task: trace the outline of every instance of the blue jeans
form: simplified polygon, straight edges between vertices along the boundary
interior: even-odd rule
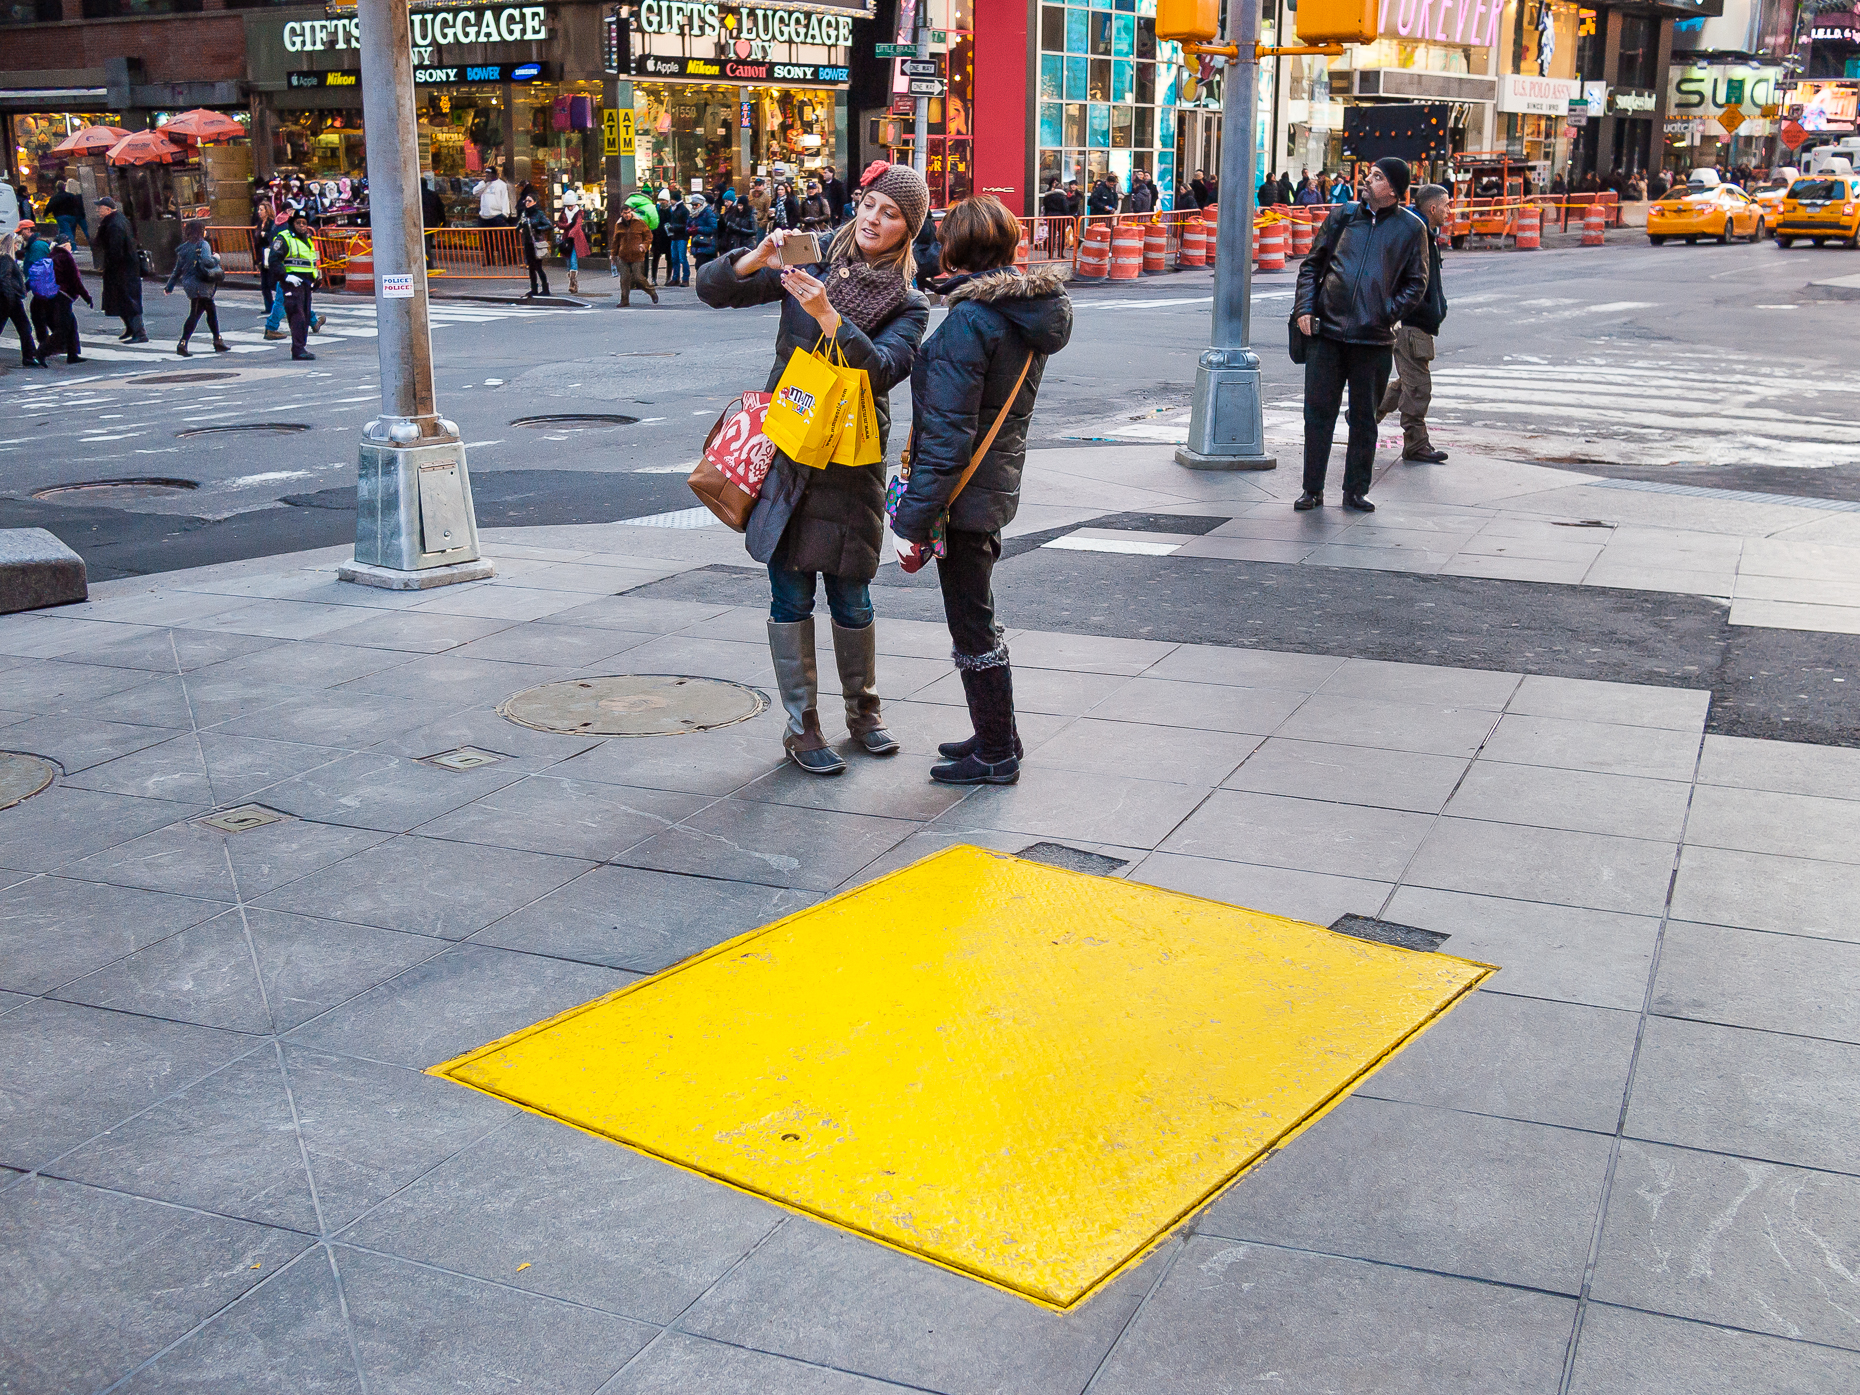
[[[681,238],[670,241],[669,268],[669,278],[674,283],[685,283],[689,281],[690,269],[687,257],[688,239]]]
[[[568,244],[567,257],[567,267],[570,272],[578,272],[578,254],[576,246],[572,242]]]
[[[769,569],[772,596],[771,619],[778,623],[793,623],[809,619],[815,610],[816,577],[823,574],[830,611],[835,622],[845,629],[861,629],[873,624],[874,616],[867,582],[846,581],[835,575],[792,570],[771,562]]]
[[[269,331],[278,331],[282,325],[286,314],[284,288],[281,277],[276,286],[265,328]]]

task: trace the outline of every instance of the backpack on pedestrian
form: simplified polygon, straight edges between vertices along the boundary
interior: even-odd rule
[[[48,299],[58,293],[55,268],[50,257],[46,255],[31,264],[26,273],[27,284],[34,296]]]

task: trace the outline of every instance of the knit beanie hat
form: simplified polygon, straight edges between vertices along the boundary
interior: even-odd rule
[[[893,163],[865,181],[864,189],[883,194],[896,203],[907,224],[910,238],[915,238],[929,209],[929,191],[924,177],[911,166]]]
[[[1397,157],[1386,157],[1375,162],[1375,168],[1381,171],[1392,187],[1398,200],[1404,198],[1410,185],[1412,176],[1408,162]]]

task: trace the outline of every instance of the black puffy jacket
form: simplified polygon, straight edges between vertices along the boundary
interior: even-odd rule
[[[671,204],[670,209],[661,217],[661,226],[670,241],[687,240],[689,235],[689,210],[687,205],[681,200]]]
[[[1047,356],[1067,346],[1072,328],[1072,309],[1064,287],[1064,265],[1050,264],[1024,273],[1012,268],[955,277],[939,286],[949,307],[947,318],[924,344],[912,370],[913,437],[911,478],[893,523],[897,535],[909,541],[928,542],[937,519],[948,506],[951,529],[988,534],[1007,526],[1017,512],[1029,424]],[[1031,352],[1025,379],[979,468],[952,505],[949,498],[1013,388]]]
[[[1320,336],[1348,343],[1392,345],[1395,326],[1419,306],[1428,289],[1428,231],[1425,222],[1396,203],[1376,212],[1366,203],[1349,203],[1331,212],[1319,234],[1318,243],[1332,247],[1328,257],[1308,256],[1300,267],[1293,316],[1314,314]],[[1321,259],[1329,266],[1321,288],[1316,283],[1316,268]]]

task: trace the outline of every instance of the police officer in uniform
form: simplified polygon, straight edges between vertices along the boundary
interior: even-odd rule
[[[311,293],[318,274],[318,256],[306,215],[301,210],[294,212],[288,225],[273,238],[268,258],[283,295],[289,323],[293,360],[314,360],[315,356],[306,349],[307,337],[313,327],[321,327],[311,309]]]

